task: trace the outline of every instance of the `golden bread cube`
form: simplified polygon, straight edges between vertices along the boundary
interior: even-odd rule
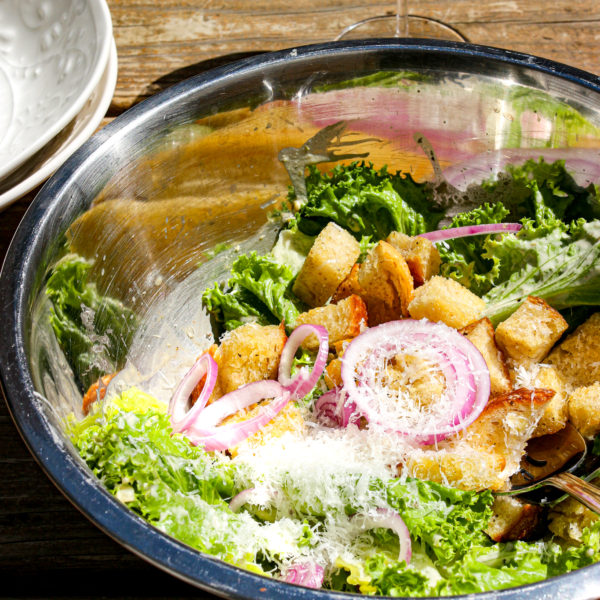
[[[584,437],[591,438],[600,432],[600,381],[591,385],[577,387],[570,395],[568,401],[568,413],[570,421]]]
[[[346,278],[342,281],[334,293],[331,299],[331,303],[336,303],[354,294],[362,297],[363,293],[364,293],[361,287],[358,279],[358,275],[360,267],[358,263],[353,265],[353,266]]]
[[[360,255],[360,245],[351,234],[331,221],[317,237],[298,274],[292,289],[293,293],[310,307],[316,307],[324,305],[334,293],[340,284],[350,272]]]
[[[219,368],[216,387],[224,395],[248,383],[266,379],[277,379],[280,357],[287,338],[283,324],[279,326],[261,326],[254,323],[249,323],[227,333],[224,337],[214,357]]]
[[[280,437],[289,432],[302,432],[306,426],[301,412],[293,402],[289,402],[275,417],[258,431],[227,451],[233,458],[242,453],[250,452],[259,446],[264,445],[271,439]],[[223,421],[223,425],[244,421],[258,415],[258,413],[262,405],[254,405],[254,407],[240,412]]]
[[[324,380],[329,390],[335,387],[339,387],[343,385],[343,381],[341,376],[341,372],[342,362],[341,358],[335,358],[331,360],[325,369],[324,376]]]
[[[496,496],[492,508],[493,514],[485,531],[490,538],[496,542],[502,542],[527,539],[537,528],[540,523],[543,509],[540,505],[534,505],[512,496]]]
[[[338,303],[312,309],[299,315],[296,321],[296,326],[303,324],[323,325],[329,333],[329,344],[333,346],[336,342],[346,339],[356,337],[367,325],[367,310],[364,302],[358,295],[352,295]],[[310,350],[316,350],[319,345],[317,336],[311,335],[303,342],[302,346]]]
[[[503,472],[506,462],[504,458],[500,453],[483,451],[466,446],[459,450],[452,448],[439,448],[435,450],[426,450],[418,451],[410,455],[404,466],[410,476],[425,480],[434,481],[450,487],[456,487],[463,490],[470,490],[501,489],[506,479],[498,476]]]
[[[554,391],[555,393],[551,401],[547,404],[534,432],[531,437],[536,437],[556,433],[564,428],[568,419],[568,395],[564,380],[560,376],[554,367],[546,365],[541,365],[534,382],[535,388],[545,389]]]
[[[435,275],[415,290],[413,299],[408,306],[409,315],[415,319],[426,319],[436,322],[442,322],[449,326],[460,329],[480,318],[485,306],[485,302],[459,283],[453,280]]]
[[[483,411],[473,424],[466,429],[463,435],[463,440],[483,450],[492,448],[505,454],[507,461],[515,468],[510,474],[518,470],[525,445],[530,438],[545,408],[554,396],[554,391],[543,389],[532,389],[520,388],[507,393],[490,399]]]
[[[439,253],[434,243],[425,238],[417,236],[412,237],[400,232],[394,231],[385,239],[389,243],[401,253],[405,260],[413,277],[415,287],[422,285],[425,281],[438,274],[441,261]]]
[[[517,361],[542,361],[567,328],[568,324],[560,314],[543,300],[537,297],[529,296],[511,316],[497,326],[495,337],[500,348],[509,356]]]
[[[467,337],[479,351],[482,355],[487,365],[490,374],[491,390],[491,394],[501,394],[509,392],[512,388],[508,369],[505,358],[503,354],[496,345],[493,326],[491,322],[487,317],[476,321],[461,329],[461,333]]]
[[[598,520],[599,516],[573,497],[569,497],[559,503],[549,512],[548,519],[548,526],[551,532],[569,542],[582,542],[582,533],[584,529],[589,527]],[[600,478],[596,478],[591,482],[597,486],[600,485]]]
[[[358,282],[362,290],[361,295],[366,303],[369,316],[369,327],[408,316],[408,305],[412,299],[414,286],[412,276],[405,260],[398,250],[386,242],[382,241],[372,248],[358,271]]]
[[[479,417],[456,437],[444,440],[435,447],[418,451],[410,457],[404,465],[409,475],[438,482],[465,490],[479,490],[488,489],[499,491],[507,488],[509,477],[519,470],[521,459],[525,451],[525,447],[546,405],[551,399],[554,393],[548,390],[538,390],[518,389],[490,400]]]
[[[546,361],[556,367],[567,382],[575,386],[590,385],[600,380],[600,312],[593,314],[590,318],[569,335],[551,352]]]

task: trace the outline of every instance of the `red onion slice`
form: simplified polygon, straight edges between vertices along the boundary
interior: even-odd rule
[[[205,408],[201,415],[192,425],[193,430],[203,429],[208,430],[220,424],[225,418],[234,414],[242,410],[267,398],[275,398],[283,395],[284,389],[282,385],[278,382],[273,380],[262,380],[247,384],[235,390],[224,395],[218,400]]]
[[[366,531],[372,529],[381,528],[390,529],[398,535],[400,547],[398,558],[399,562],[405,562],[407,566],[411,560],[412,554],[410,533],[404,521],[398,513],[390,509],[382,508],[378,508],[375,515],[371,514],[361,515],[354,515],[353,520],[361,529],[361,531]]]
[[[265,504],[278,495],[278,491],[274,490],[270,491],[259,486],[245,489],[232,497],[229,503],[229,507],[232,512],[238,512],[241,507],[249,503],[254,504],[261,505]]]
[[[356,406],[353,402],[349,402],[347,395],[342,387],[336,387],[321,395],[314,404],[314,412],[318,421],[325,426],[335,428],[346,428],[350,423],[357,424],[360,420],[360,414],[356,411]]]
[[[235,513],[238,512],[241,507],[248,503],[255,489],[254,487],[243,490],[234,496],[233,496],[229,503],[229,507],[231,511]]]
[[[490,380],[488,368],[482,356],[473,344],[456,330],[441,323],[435,323],[424,320],[405,319],[400,321],[392,321],[367,330],[352,340],[346,349],[342,361],[341,376],[350,401],[355,403],[358,412],[364,415],[369,422],[410,437],[419,443],[426,444],[434,443],[468,426],[479,416],[486,404],[490,393]],[[443,418],[424,425],[418,430],[405,430],[406,425],[391,421],[389,416],[382,415],[382,411],[376,400],[376,390],[367,384],[369,370],[381,372],[388,357],[401,353],[419,352],[427,349],[428,357],[436,357],[438,365],[446,377],[446,386],[452,402]]]
[[[324,568],[312,561],[307,560],[292,565],[286,569],[284,581],[294,584],[316,589],[320,589],[322,586],[324,575]]]
[[[293,399],[301,399],[313,390],[321,375],[326,365],[329,347],[329,337],[326,327],[310,324],[302,324],[294,329],[286,342],[281,355],[278,374],[278,380],[292,395]],[[303,367],[291,378],[291,371],[292,363],[297,350],[305,339],[314,333],[319,341],[319,346],[313,369],[309,372],[307,368]]]
[[[208,451],[222,451],[238,444],[248,437],[256,433],[274,418],[287,404],[291,398],[291,393],[275,380],[264,380],[248,384],[234,391],[227,394],[203,410],[197,419],[184,432],[193,444],[203,446]],[[244,421],[218,426],[225,418],[251,405],[268,398],[274,398],[271,402],[261,406],[257,415]]]
[[[186,374],[177,387],[171,399],[168,410],[172,427],[174,432],[181,432],[189,427],[203,410],[214,388],[216,382],[218,369],[217,362],[207,353],[203,353]],[[190,396],[197,385],[206,374],[206,380],[201,392],[193,406],[188,411],[187,407]]]
[[[501,223],[497,224],[486,224],[474,225],[438,230],[421,234],[419,236],[427,239],[434,243],[451,239],[479,235],[483,235],[509,232],[514,233],[519,231],[523,226],[518,223]]]
[[[456,425],[466,418],[471,411],[475,400],[475,395],[471,393],[476,387],[474,376],[467,356],[457,348],[453,346],[448,352],[442,345],[432,346],[432,341],[439,345],[439,340],[432,340],[430,335],[425,335],[421,333],[413,333],[406,342],[396,339],[393,345],[382,346],[387,352],[395,354],[399,351],[410,353],[411,349],[427,348],[428,354],[436,356],[436,365],[443,374],[446,386],[449,390],[449,395],[453,398],[453,402],[448,408],[448,413],[454,415],[450,425]],[[386,355],[379,351],[374,351],[361,366],[359,374],[363,374],[368,369],[377,369]],[[441,437],[431,436],[419,436],[419,441],[423,444],[431,444],[442,439],[445,435]],[[466,402],[461,400],[466,397]]]

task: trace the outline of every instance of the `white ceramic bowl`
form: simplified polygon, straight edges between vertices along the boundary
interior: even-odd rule
[[[86,101],[82,109],[71,122],[60,131],[58,135],[15,170],[0,181],[0,210],[26,194],[43,182],[61,166],[95,131],[106,114],[113,96],[116,84],[118,67],[118,59],[115,43],[113,39],[110,55],[103,74],[98,84]]]
[[[22,164],[62,130],[81,110],[102,76],[109,57],[112,35],[112,25],[109,11],[105,0],[3,0],[0,4],[0,178],[4,177]]]

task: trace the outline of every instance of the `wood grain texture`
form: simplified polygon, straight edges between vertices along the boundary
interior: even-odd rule
[[[173,83],[181,76],[189,76],[250,53],[270,51],[301,45],[333,40],[346,26],[367,17],[394,13],[395,3],[341,0],[334,3],[302,0],[293,3],[286,0],[247,2],[173,2],[162,0],[150,4],[134,0],[125,1],[109,0],[119,52],[119,77],[112,110],[117,112]],[[544,2],[540,1],[472,2],[464,0],[421,0],[409,3],[409,12],[439,19],[455,27],[472,42],[511,49],[563,62],[595,73],[600,72],[597,49],[600,26],[600,3],[593,0]]]
[[[371,16],[392,13],[396,3],[371,0],[177,0],[109,0],[119,58],[119,75],[113,102],[103,125],[137,102],[158,91],[192,75],[251,54],[334,39],[349,24]],[[172,578],[126,551],[91,524],[56,490],[30,455],[10,419],[5,403],[0,404],[0,596],[20,598],[206,598],[210,596]],[[409,0],[409,12],[440,19],[456,27],[472,42],[511,49],[553,59],[600,75],[600,3],[596,0],[482,0]],[[0,259],[4,258],[9,241],[37,190],[4,210],[0,217]]]

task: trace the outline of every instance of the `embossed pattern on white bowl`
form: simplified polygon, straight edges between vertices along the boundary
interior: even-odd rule
[[[0,211],[32,190],[44,181],[53,173],[94,133],[104,117],[108,109],[113,96],[116,84],[118,64],[116,46],[113,39],[110,55],[102,77],[98,85],[87,100],[82,109],[70,123],[60,131],[58,135],[31,157],[22,165],[5,177],[0,183]]]
[[[112,36],[112,24],[105,0],[1,0],[0,5],[0,179],[12,172],[54,137],[77,115],[100,80],[108,61]]]

